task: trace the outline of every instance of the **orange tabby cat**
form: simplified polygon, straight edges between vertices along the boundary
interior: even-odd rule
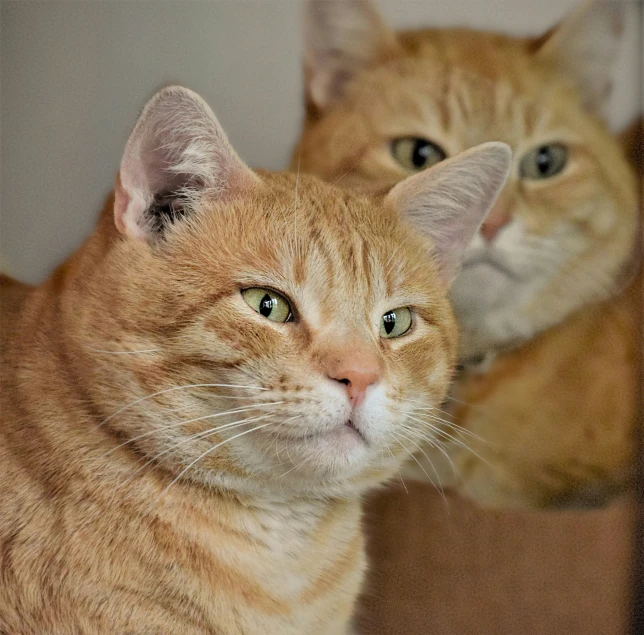
[[[360,519],[360,494],[392,475],[411,447],[404,439],[421,426],[410,417],[417,409],[436,407],[445,396],[456,354],[456,328],[445,293],[465,248],[504,183],[510,163],[508,146],[490,143],[400,184],[384,197],[351,196],[312,177],[251,172],[236,156],[208,106],[195,93],[175,87],[162,90],[146,106],[127,144],[112,205],[87,243],[40,287],[33,289],[2,279],[2,420],[0,426],[0,632],[13,634],[120,633],[270,633],[345,633],[365,569]]]
[[[638,219],[635,178],[623,152],[598,115],[610,90],[610,71],[621,28],[623,4],[609,2],[583,7],[541,38],[523,39],[462,29],[426,30],[396,34],[388,29],[369,0],[311,0],[307,3],[305,68],[308,110],[301,141],[294,154],[294,165],[338,184],[364,189],[383,188],[478,143],[500,139],[514,148],[515,163],[503,193],[468,250],[464,268],[450,292],[461,331],[461,357],[466,367],[455,390],[452,415],[468,432],[443,429],[449,460],[438,449],[429,454],[437,470],[425,464],[428,476],[454,486],[488,505],[523,506],[601,502],[626,485],[631,461],[638,348],[639,282],[631,283]],[[416,476],[427,477],[412,464],[410,471]]]

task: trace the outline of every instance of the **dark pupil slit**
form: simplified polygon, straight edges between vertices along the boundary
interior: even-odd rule
[[[419,140],[414,144],[414,148],[412,157],[412,161],[415,167],[421,168],[426,164],[430,150],[430,147],[428,143]]]
[[[268,317],[271,313],[277,302],[275,299],[271,298],[269,294],[265,294],[260,302],[259,309],[260,314],[264,316],[264,317]]]
[[[386,334],[390,334],[393,330],[395,326],[396,322],[396,313],[392,311],[387,313],[383,317],[384,327]]]
[[[537,157],[537,167],[541,175],[546,174],[550,171],[552,162],[552,158],[550,150],[546,147],[541,147],[538,152]]]
[[[447,156],[440,147],[424,139],[417,139],[414,144],[413,151],[411,159],[413,164],[416,168],[422,168],[426,166],[429,161],[432,165],[437,162],[444,160]]]

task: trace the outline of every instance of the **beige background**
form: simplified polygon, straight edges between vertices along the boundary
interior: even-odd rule
[[[3,270],[25,281],[38,282],[88,235],[116,174],[122,149],[140,108],[156,89],[170,82],[181,83],[201,93],[212,106],[241,156],[252,166],[280,169],[286,166],[299,129],[301,114],[300,31],[300,3],[296,0],[217,0],[209,2],[148,0],[109,0],[61,1],[2,0],[0,16],[0,188],[0,256]],[[383,14],[396,27],[464,25],[517,33],[541,33],[577,4],[572,0],[378,0]],[[611,125],[619,129],[638,111],[642,15],[640,2],[626,0],[629,7],[628,29],[617,67],[616,88],[610,108]]]

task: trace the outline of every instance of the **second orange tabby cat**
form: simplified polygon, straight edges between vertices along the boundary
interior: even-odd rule
[[[305,67],[308,117],[292,165],[352,188],[380,189],[480,142],[501,139],[514,148],[515,164],[504,191],[466,256],[465,267],[451,292],[462,334],[461,353],[465,368],[455,388],[451,413],[467,433],[446,429],[443,437],[453,468],[439,450],[429,454],[439,474],[425,464],[428,475],[475,497],[485,505],[536,506],[601,503],[628,486],[633,448],[638,362],[637,330],[640,323],[640,277],[633,282],[638,217],[635,175],[618,143],[598,116],[610,91],[612,65],[621,30],[623,3],[587,4],[540,38],[517,38],[463,29],[425,30],[395,33],[384,24],[370,0],[310,0],[306,6]],[[428,478],[411,463],[411,474]]]

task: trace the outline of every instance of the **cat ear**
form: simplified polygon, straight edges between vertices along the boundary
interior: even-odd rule
[[[395,35],[382,21],[372,0],[306,0],[304,8],[304,58],[305,84],[308,101],[322,111],[342,96],[348,82],[370,65],[399,49]]]
[[[465,250],[477,232],[504,185],[508,176],[512,160],[512,152],[506,144],[494,142],[479,145],[408,178],[395,186],[389,193],[386,199],[431,239],[434,246],[434,256],[437,260],[444,281],[449,285],[458,273]]]
[[[121,233],[143,240],[152,241],[159,237],[168,226],[185,215],[205,193],[219,200],[241,194],[258,182],[258,178],[239,158],[231,146],[212,111],[202,98],[195,93],[184,88],[173,86],[159,91],[145,106],[127,143],[121,164],[115,195],[115,224]]]
[[[545,59],[549,59],[575,81],[582,95],[584,105],[593,112],[600,112],[610,94],[612,85],[612,67],[615,60],[624,26],[625,2],[619,2],[590,0],[584,3],[541,39],[538,43],[537,55]]]

